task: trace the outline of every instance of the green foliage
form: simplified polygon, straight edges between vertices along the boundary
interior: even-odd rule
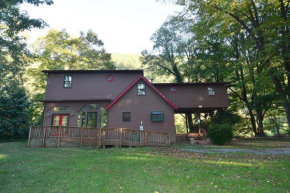
[[[218,145],[222,145],[229,144],[233,138],[233,130],[231,125],[227,124],[211,124],[208,129],[207,132],[210,139],[214,144]]]
[[[28,131],[29,125],[29,109],[31,106],[30,102],[28,102],[25,92],[24,88],[20,87],[15,83],[14,84],[9,86],[10,87],[5,86],[4,88],[0,90],[1,95],[0,96],[0,138],[5,139],[12,138],[16,139],[23,138],[27,138]]]
[[[219,110],[214,116],[212,122],[215,124],[225,124],[234,125],[240,122],[241,122],[241,117],[233,112],[229,110]]]
[[[38,6],[41,4],[45,4],[49,5],[54,4],[52,0],[14,0],[10,1],[1,1],[0,6],[0,72],[1,70],[0,79],[0,84],[6,85],[9,84],[9,78],[20,80],[19,73],[24,67],[27,63],[26,56],[31,56],[26,46],[24,37],[20,36],[19,33],[25,30],[29,30],[33,28],[42,28],[46,26],[46,24],[43,20],[39,19],[30,19],[28,13],[24,11],[20,11],[19,5],[25,2]]]

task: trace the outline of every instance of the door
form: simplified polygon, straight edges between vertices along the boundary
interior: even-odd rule
[[[68,119],[69,115],[62,114],[60,115],[53,115],[53,126],[68,126]]]

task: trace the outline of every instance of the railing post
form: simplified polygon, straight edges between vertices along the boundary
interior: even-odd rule
[[[121,148],[122,144],[122,131],[123,131],[121,127],[120,130],[120,139],[119,137],[120,142],[119,143]]]
[[[30,147],[31,143],[31,134],[32,130],[30,126],[29,131],[28,143],[28,147]]]
[[[102,136],[101,138],[102,133],[102,129],[100,127],[99,131],[97,141],[98,139],[98,148],[101,148],[101,140]]]
[[[44,126],[43,138],[42,145],[44,147],[45,147],[46,135],[46,126]]]
[[[57,147],[58,149],[60,145],[61,131],[61,126],[59,126],[58,131],[58,138]]]
[[[144,131],[144,141],[146,148],[148,143],[147,138],[147,131]]]
[[[81,136],[80,143],[80,147],[82,147],[83,143],[83,127],[81,127]]]

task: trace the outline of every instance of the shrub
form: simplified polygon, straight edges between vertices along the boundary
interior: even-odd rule
[[[214,124],[210,125],[207,132],[210,139],[214,144],[219,145],[224,145],[230,143],[233,138],[233,133],[232,126],[228,124]]]

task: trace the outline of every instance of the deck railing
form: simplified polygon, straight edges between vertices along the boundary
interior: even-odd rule
[[[111,145],[119,147],[122,146],[170,146],[170,137],[169,133],[150,131],[144,131],[132,129],[122,128],[108,128],[104,129],[92,128],[68,127],[58,126],[38,126],[36,127],[30,127],[28,143],[28,147],[57,147],[55,148],[64,147],[98,147],[96,148],[104,147],[107,145]]]

